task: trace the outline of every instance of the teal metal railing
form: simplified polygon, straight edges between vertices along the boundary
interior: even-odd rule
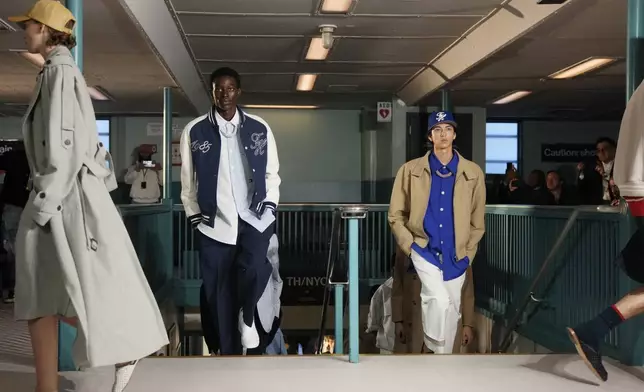
[[[614,261],[634,230],[630,216],[620,213],[616,208],[579,208],[579,213],[561,247],[556,251],[542,277],[532,291],[537,302],[528,309],[517,332],[556,352],[565,352],[573,350],[563,329],[567,326],[573,326],[592,317],[633,289],[636,285],[617,266]],[[483,248],[473,265],[475,280],[477,306],[493,315],[509,319],[515,315],[524,298],[530,295],[529,289],[532,281],[555,244],[574,208],[560,207],[488,206],[486,216],[486,237],[482,244]],[[606,354],[628,364],[644,364],[643,327],[641,320],[634,320],[610,333],[605,340],[603,350]]]
[[[281,204],[277,214],[277,233],[280,243],[280,270],[282,277],[295,276],[306,278],[323,278],[326,274],[326,267],[332,228],[333,211],[346,205],[286,204]],[[367,205],[368,211],[365,219],[358,220],[359,232],[359,263],[358,267],[360,284],[365,288],[382,283],[390,276],[389,259],[395,250],[395,244],[387,222],[388,205]],[[175,300],[178,305],[187,307],[199,306],[199,290],[201,283],[201,277],[195,232],[188,224],[182,205],[174,205],[174,254]],[[349,235],[349,220],[343,220],[340,231],[341,242],[340,246],[341,252],[346,252]]]
[[[566,352],[572,350],[564,331],[565,326],[574,325],[591,317],[632,289],[636,285],[626,277],[613,262],[633,231],[630,218],[614,209],[582,208],[562,246],[555,254],[534,292],[543,301],[530,309],[518,330],[523,335],[556,352]],[[480,311],[492,316],[510,319],[556,241],[574,208],[560,207],[488,206],[486,212],[486,232],[473,266],[477,306]],[[278,232],[282,275],[288,275],[299,268],[293,275],[324,276],[332,224],[333,211],[342,205],[281,205],[278,214]],[[358,222],[359,228],[359,278],[362,286],[373,286],[389,277],[388,260],[395,248],[386,217],[388,205],[370,205],[365,219]],[[198,306],[199,267],[191,231],[180,207],[175,206],[175,232],[182,233],[181,238],[175,238],[175,265],[174,276],[178,283],[178,297],[191,306]],[[612,332],[606,339],[604,353],[628,364],[644,364],[644,327],[641,320],[634,320]],[[340,236],[344,242],[340,248],[345,250],[348,236],[347,222],[343,222]]]

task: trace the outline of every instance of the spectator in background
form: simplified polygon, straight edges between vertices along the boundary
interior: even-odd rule
[[[619,203],[619,190],[612,180],[616,148],[616,143],[613,139],[606,137],[602,137],[597,140],[596,144],[597,158],[595,162],[589,163],[580,162],[577,167],[578,173],[578,183],[579,193],[582,197],[581,204],[596,205],[606,204],[615,205]]]
[[[125,183],[131,185],[130,196],[134,204],[151,204],[158,203],[161,195],[161,186],[163,186],[163,172],[160,164],[152,160],[153,150],[146,146],[140,146],[138,149],[138,156],[136,161],[133,165],[129,167],[127,172],[124,177]]]
[[[7,258],[3,264],[2,279],[3,279],[2,286],[7,292],[3,300],[7,303],[12,303],[14,299],[15,273],[15,241],[19,223],[22,212],[28,200],[30,191],[29,187],[30,169],[26,154],[24,149],[13,149],[2,157],[3,169],[5,170],[4,185],[0,194],[0,201],[2,204],[2,228],[4,247],[7,252]]]
[[[553,195],[553,204],[555,205],[570,206],[579,204],[577,195],[575,189],[568,186],[563,181],[559,172],[553,170],[548,172],[546,178],[546,183],[548,191]]]
[[[546,177],[544,172],[540,170],[533,170],[529,175],[527,180],[523,182],[517,177],[510,181],[508,188],[509,190],[509,198],[512,204],[539,205],[550,205],[554,204],[554,198],[546,186]]]

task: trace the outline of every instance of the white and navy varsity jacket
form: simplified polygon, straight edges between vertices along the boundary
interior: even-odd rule
[[[186,126],[181,137],[181,181],[182,185],[181,198],[187,218],[193,226],[202,223],[210,227],[214,227],[217,205],[217,190],[221,145],[220,135],[213,108],[208,114],[198,117]],[[266,208],[275,210],[279,202],[279,188],[281,181],[279,174],[279,162],[275,140],[268,124],[261,117],[246,113],[237,108],[240,115],[239,136],[245,157],[252,174],[253,195],[250,207],[260,218]],[[184,143],[189,143],[190,148],[185,148]]]

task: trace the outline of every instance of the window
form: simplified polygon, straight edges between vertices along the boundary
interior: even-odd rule
[[[502,123],[488,122],[486,125],[486,174],[504,174],[507,167],[507,163],[512,163],[518,170],[518,123]]]
[[[102,119],[100,120],[96,120],[97,127],[99,139],[99,141],[103,143],[104,146],[109,152],[110,148],[110,119]]]

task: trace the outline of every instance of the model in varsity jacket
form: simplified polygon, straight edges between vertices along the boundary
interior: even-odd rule
[[[241,92],[241,81],[238,73],[230,68],[221,68],[211,74],[211,84],[215,104],[210,112],[194,120],[187,125],[181,137],[180,148],[182,162],[181,175],[182,188],[181,197],[188,220],[197,231],[203,287],[207,306],[213,316],[211,322],[202,320],[203,333],[218,338],[221,355],[237,355],[242,353],[242,347],[249,349],[259,346],[259,338],[254,323],[255,308],[272,272],[272,266],[265,261],[270,238],[274,231],[275,213],[279,200],[279,164],[276,144],[270,127],[262,118],[242,111],[236,104]]]

